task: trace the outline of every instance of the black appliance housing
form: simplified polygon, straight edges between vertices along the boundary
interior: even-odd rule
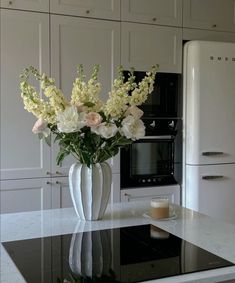
[[[181,148],[180,135],[177,128],[181,128],[181,120],[177,119],[155,119],[144,121],[146,125],[146,131],[147,135],[142,139],[136,141],[127,147],[121,149],[121,188],[125,188],[149,186],[159,186],[179,183],[181,178]],[[153,125],[157,125],[152,130],[150,125]]]
[[[153,91],[149,96],[148,100],[140,107],[144,112],[142,119],[146,127],[146,136],[142,139],[136,141],[127,147],[121,149],[121,189],[128,188],[151,186],[160,186],[181,183],[182,161],[182,135],[181,106],[181,75],[170,73],[157,73],[155,86]],[[136,82],[140,82],[145,75],[144,72],[135,72]],[[128,77],[128,72],[124,72],[125,79]]]
[[[144,117],[154,118],[158,117],[161,118],[178,117],[180,116],[181,102],[180,97],[181,99],[181,74],[171,73],[160,73],[159,71],[156,75],[154,87],[153,91],[149,94],[146,102],[139,107],[144,111]],[[145,77],[146,73],[144,72],[135,71],[134,74],[135,78],[135,82],[138,83]],[[124,71],[123,73],[126,81],[130,73],[128,71]]]

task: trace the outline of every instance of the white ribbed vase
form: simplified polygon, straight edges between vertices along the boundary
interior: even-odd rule
[[[111,189],[112,175],[110,165],[107,162],[94,164],[89,168],[86,164],[74,163],[71,167],[69,171],[69,184],[70,192],[73,204],[76,212],[80,219],[85,220],[97,220],[102,218],[105,212],[108,202],[110,194]]]

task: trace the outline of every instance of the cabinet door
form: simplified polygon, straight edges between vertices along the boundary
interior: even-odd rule
[[[185,27],[205,29],[211,30],[226,31],[235,31],[235,1],[233,0],[183,0],[183,26]]]
[[[48,12],[49,12],[49,0],[1,0],[0,3],[0,7],[11,9],[29,10],[33,11]]]
[[[137,188],[135,189],[129,189],[121,190],[121,201],[124,202],[138,201],[149,200],[156,197],[161,197],[168,198],[171,203],[180,204],[180,187],[179,185],[175,185],[173,186],[152,187]]]
[[[53,13],[72,15],[86,17],[106,19],[114,19],[119,20],[120,18],[120,0],[87,0],[50,0],[50,11]]]
[[[102,99],[107,99],[115,74],[116,67],[120,64],[120,28],[119,23],[106,21],[86,19],[82,19],[74,17],[69,17],[54,15],[51,18],[51,47],[53,51],[51,58],[51,65],[52,75],[56,80],[57,85],[62,89],[63,93],[70,97],[74,79],[76,76],[76,69],[78,64],[83,64],[85,73],[88,79],[94,64],[100,64],[100,71],[98,75],[98,79],[102,84]],[[52,152],[53,172],[67,172],[69,168],[74,161],[72,158],[67,158],[64,162],[62,167],[58,168],[55,164],[56,151],[58,150],[55,145]]]
[[[0,213],[10,213],[28,211],[32,211],[46,209],[51,209],[51,190],[50,179],[45,178],[33,179],[11,180],[0,181]]]
[[[165,25],[178,26],[182,26],[182,0],[149,0],[145,1],[139,0],[122,0],[121,7],[121,17],[122,21],[129,21],[134,22],[145,23]]]
[[[184,28],[183,29],[183,40],[189,41],[190,40],[200,40],[211,41],[230,42],[235,42],[235,33],[233,32],[226,32],[214,31],[198,29]]]
[[[33,115],[24,110],[23,102],[20,96],[19,83],[19,76],[25,67],[32,66],[36,67],[42,72],[49,73],[49,16],[45,14],[1,9],[1,106],[0,110],[1,120],[0,118],[1,140],[1,179],[10,179],[29,178],[45,176],[50,167],[50,148],[38,139],[37,135],[34,135],[31,130],[36,120]],[[36,81],[32,82],[37,86]]]
[[[55,208],[62,208],[71,207],[73,206],[69,188],[69,181],[68,177],[62,177],[58,178],[53,178],[51,179],[52,191],[52,207]]]
[[[139,71],[146,71],[150,69],[154,64],[159,64],[160,68],[159,71],[164,72],[170,72],[181,73],[182,43],[182,30],[179,28],[166,27],[140,24],[126,23],[122,23],[121,54],[121,59],[124,69],[129,69],[132,67]]]

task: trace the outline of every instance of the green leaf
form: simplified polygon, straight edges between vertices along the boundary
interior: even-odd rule
[[[62,162],[66,156],[70,154],[71,153],[67,150],[63,148],[61,148],[57,155],[56,159],[57,165],[61,166],[62,164]]]

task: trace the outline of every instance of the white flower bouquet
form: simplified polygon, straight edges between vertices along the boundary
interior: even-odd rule
[[[40,138],[44,138],[49,145],[51,133],[55,134],[55,141],[59,142],[60,150],[57,156],[57,164],[60,165],[63,160],[67,155],[71,154],[81,163],[86,164],[89,168],[91,164],[101,163],[114,156],[118,153],[119,148],[127,145],[138,139],[142,138],[145,134],[145,126],[141,118],[143,111],[137,107],[145,102],[149,93],[152,92],[155,77],[158,66],[153,67],[139,84],[135,83],[134,71],[129,72],[128,81],[124,81],[123,71],[121,67],[119,69],[119,76],[114,81],[107,101],[103,102],[99,97],[101,90],[101,85],[97,79],[99,66],[95,65],[90,79],[86,83],[83,70],[83,66],[79,64],[76,78],[73,84],[72,92],[70,101],[66,99],[61,90],[56,87],[54,79],[50,78],[45,74],[40,74],[37,69],[32,67],[26,68],[20,77],[21,79],[20,87],[25,109],[35,115],[38,119],[33,128],[33,133],[38,134]],[[41,90],[45,97],[42,99],[34,86],[29,83],[29,78],[32,74],[40,83]]]

